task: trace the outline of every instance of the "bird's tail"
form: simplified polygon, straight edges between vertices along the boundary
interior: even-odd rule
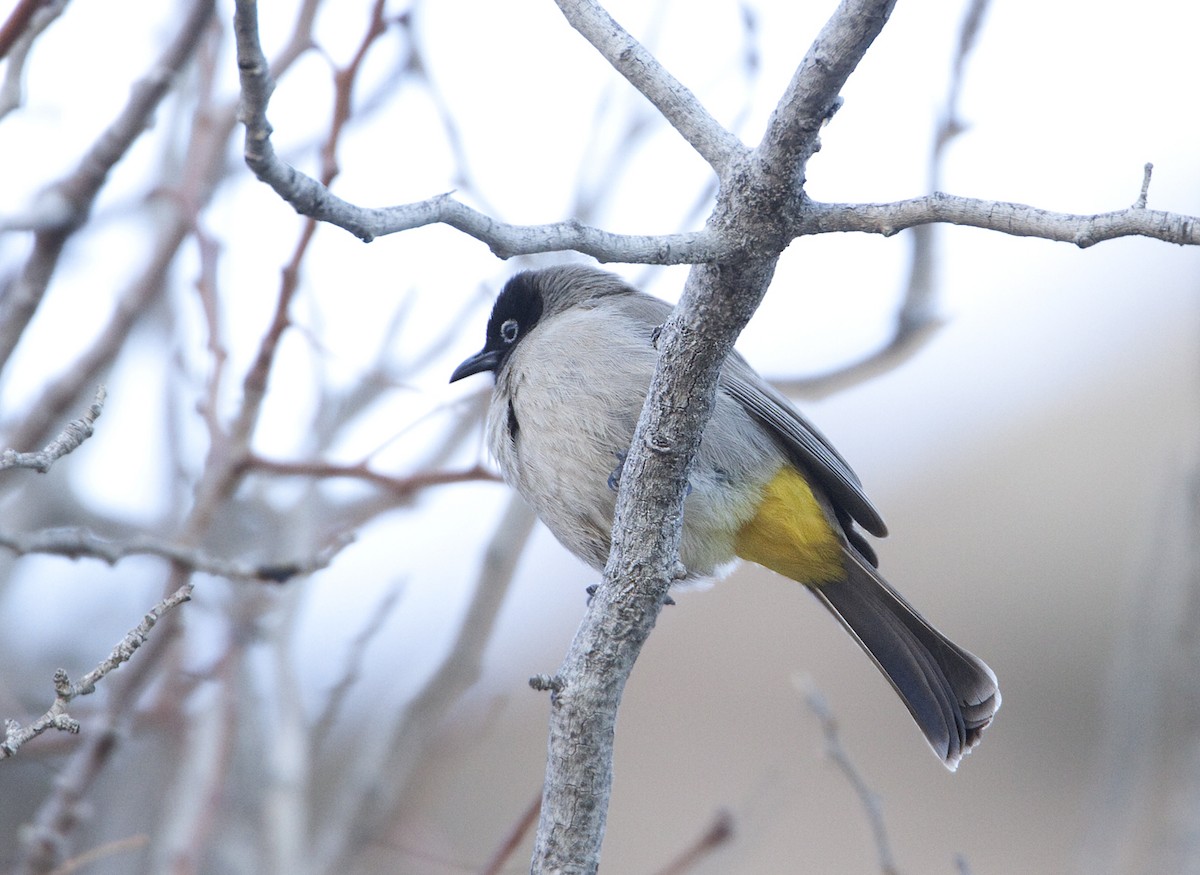
[[[819,599],[835,614],[882,671],[906,705],[932,748],[950,770],[955,770],[961,758],[975,746],[1002,702],[995,674],[984,662],[951,642],[926,621],[852,548],[846,549],[847,580],[809,587]]]

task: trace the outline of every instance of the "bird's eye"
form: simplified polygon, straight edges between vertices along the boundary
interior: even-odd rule
[[[500,327],[500,336],[504,342],[510,344],[515,341],[519,333],[519,322],[515,319],[508,319],[503,322]]]

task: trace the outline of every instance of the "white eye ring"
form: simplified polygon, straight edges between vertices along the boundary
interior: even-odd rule
[[[511,318],[504,321],[500,327],[500,335],[504,342],[511,344],[516,340],[519,332],[519,324],[517,320]]]

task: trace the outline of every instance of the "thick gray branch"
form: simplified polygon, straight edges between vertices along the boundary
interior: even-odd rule
[[[761,175],[779,185],[795,185],[797,195],[803,183],[803,166],[817,149],[819,128],[839,107],[841,89],[887,21],[896,0],[843,0],[807,51],[773,113],[762,141],[755,151]]]
[[[540,684],[553,691],[548,766],[533,862],[534,872],[591,873],[597,869],[612,778],[613,731],[624,684],[678,571],[677,550],[688,469],[708,415],[720,366],[769,285],[779,254],[798,235],[841,231],[887,234],[928,222],[952,222],[1087,245],[1116,236],[1143,234],[1177,242],[1196,243],[1195,219],[1135,208],[1097,216],[1069,216],[1016,205],[937,195],[888,205],[815,204],[804,197],[805,163],[818,147],[818,131],[838,105],[839,92],[888,19],[895,0],[844,0],[814,42],[778,103],[762,142],[750,153],[601,8],[589,0],[557,0],[566,17],[648,99],[715,169],[722,182],[715,209],[702,232],[661,237],[617,236],[577,222],[520,227],[499,222],[446,195],[385,209],[367,210],[336,198],[323,186],[280,161],[271,146],[266,110],[272,84],[258,41],[255,4],[250,0],[238,0],[235,28],[242,81],[247,164],[299,212],[343,227],[364,239],[433,223],[448,224],[486,243],[499,256],[572,249],[606,261],[694,264],[680,304],[660,335],[661,360],[624,465],[613,531],[613,547],[603,580],[558,673]]]
[[[706,227],[735,249],[728,257],[692,268],[681,301],[660,336],[660,359],[624,465],[613,526],[613,544],[603,579],[557,676],[552,679],[552,708],[547,772],[532,868],[534,872],[592,873],[597,870],[611,784],[614,723],[624,685],[673,582],[681,574],[677,557],[688,470],[710,412],[721,364],[768,288],[780,253],[790,240],[791,216],[802,198],[803,165],[813,150],[816,133],[844,80],[885,21],[892,2],[843,2],[806,57],[813,83],[791,83],[772,119],[772,135],[753,152],[730,163],[715,210]],[[822,41],[850,47],[851,59],[841,66],[822,58]]]
[[[573,220],[537,225],[516,225],[502,222],[459,201],[448,192],[407,204],[377,208],[362,207],[335,196],[328,188],[282,161],[273,150],[267,107],[274,84],[258,38],[256,4],[250,0],[238,0],[235,23],[242,87],[241,120],[246,126],[245,158],[249,167],[300,214],[341,227],[365,241],[431,224],[446,224],[482,241],[500,258],[556,251],[576,251],[606,262],[665,264],[719,263],[730,258],[736,248],[757,242],[778,250],[796,236],[837,231],[891,234],[915,225],[946,222],[1087,245],[1121,236],[1141,235],[1178,243],[1200,243],[1196,218],[1136,208],[1093,216],[1057,213],[1021,205],[939,194],[888,204],[819,204],[803,198],[804,164],[817,148],[820,127],[837,107],[839,90],[885,22],[895,2],[846,0],[810,47],[772,116],[763,142],[753,151],[754,173],[741,173],[747,153],[649,53],[593,2],[559,0],[565,16],[611,63],[660,109],[730,186],[740,186],[763,200],[745,211],[769,217],[771,210],[792,216],[788,223],[774,222],[771,237],[722,232],[711,224],[702,231],[663,235],[620,235]]]

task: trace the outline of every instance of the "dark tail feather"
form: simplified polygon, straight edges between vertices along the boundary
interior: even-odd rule
[[[971,751],[1001,705],[1001,697],[995,675],[983,661],[952,643],[923,619],[866,561],[851,549],[846,551],[848,580],[810,588],[841,621],[886,676],[901,697],[936,754],[951,771],[955,770],[963,755]]]

